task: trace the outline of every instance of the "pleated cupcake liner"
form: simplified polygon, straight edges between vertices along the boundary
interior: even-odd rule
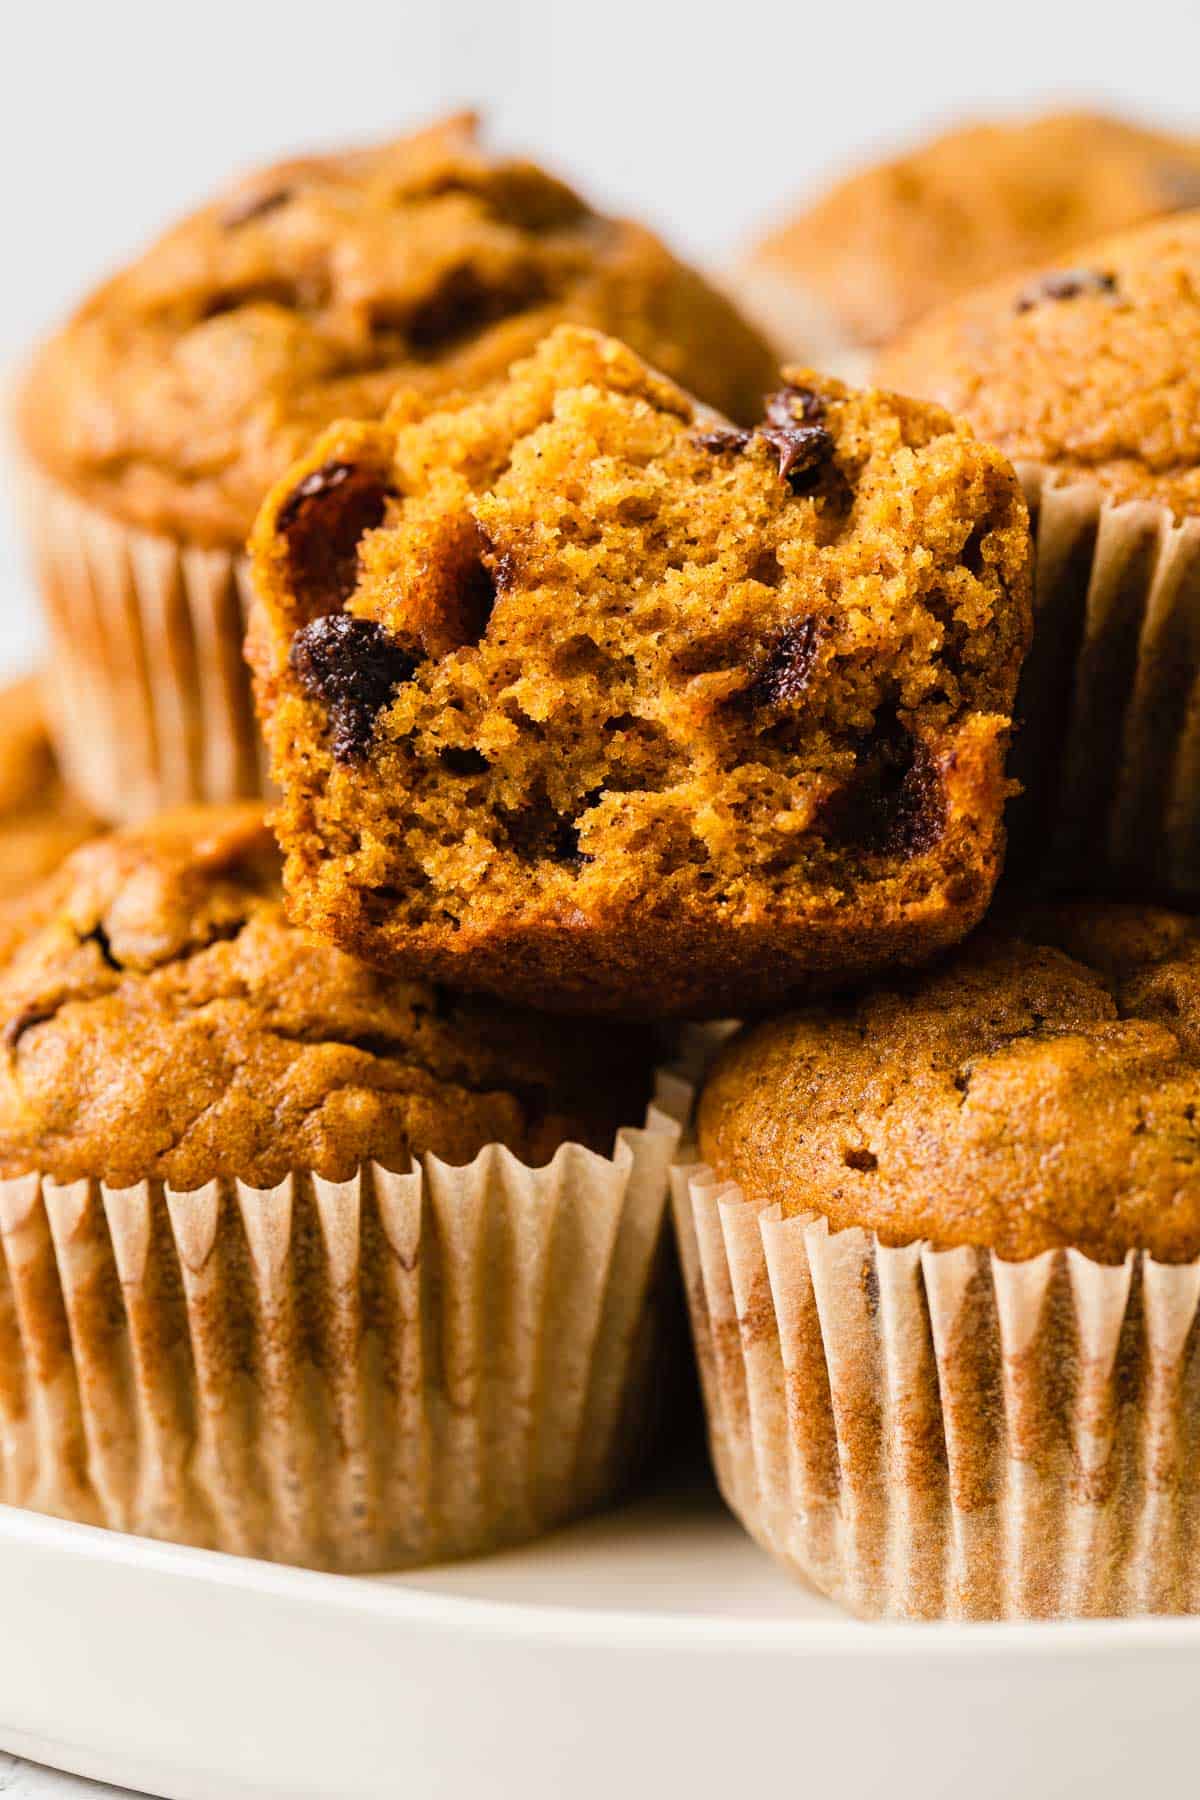
[[[1200,1262],[1165,1266],[1140,1253],[1109,1267],[1068,1249],[1014,1264],[975,1249],[889,1248],[861,1228],[833,1232],[818,1215],[784,1217],[779,1205],[753,1203],[701,1164],[672,1169],[674,1213],[716,1471],[724,1499],[750,1534],[787,1568],[864,1618],[1064,1618],[1200,1611]]]
[[[17,492],[50,636],[46,673],[47,706],[57,752],[69,784],[98,816],[117,823],[135,822],[174,804],[258,797],[266,792],[266,767],[243,650],[250,595],[246,558],[230,550],[203,548],[129,526],[80,498],[19,456]]]
[[[1148,502],[1109,503],[1095,482],[1060,484],[1040,465],[1017,465],[1034,522],[1037,550],[1034,641],[1016,701],[1019,724],[1009,768],[1026,790],[1010,809],[1010,872],[1045,887],[1190,902],[1200,899],[1200,518],[1177,523],[1170,510]]]
[[[85,1180],[62,1186],[37,1174],[0,1184],[0,1498],[6,1503],[147,1536],[320,1568],[359,1571],[415,1566],[519,1543],[597,1506],[621,1489],[649,1447],[675,1320],[665,1255],[668,1170],[691,1095],[687,1085],[663,1075],[643,1129],[621,1130],[611,1159],[565,1144],[546,1167],[530,1169],[500,1145],[457,1168],[430,1156],[406,1175],[367,1165],[343,1183],[300,1172],[269,1191],[226,1180],[183,1194],[152,1180],[124,1190]]]

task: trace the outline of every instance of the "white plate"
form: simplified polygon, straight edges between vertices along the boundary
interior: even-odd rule
[[[458,1567],[381,1580],[324,1576],[131,1539],[0,1507],[0,1744],[11,1751],[178,1800],[404,1797],[417,1800],[630,1800],[685,1792],[691,1800],[739,1800],[778,1783],[781,1793],[877,1799],[1033,1800],[1075,1792],[1103,1800],[1180,1782],[1194,1758],[1196,1692],[1200,1691],[1200,1619],[1068,1625],[862,1626],[787,1581],[723,1513],[709,1490],[640,1503],[521,1551]]]

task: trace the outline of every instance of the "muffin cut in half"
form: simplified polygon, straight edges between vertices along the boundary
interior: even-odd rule
[[[931,1617],[1064,1617],[1200,1611],[1200,1445],[1196,1401],[1200,1363],[1200,932],[1191,916],[1092,902],[1030,910],[990,925],[936,968],[754,1026],[721,1051],[696,1115],[699,1165],[675,1172],[675,1209],[715,1461],[724,1494],[749,1531],[783,1562],[862,1614]]]
[[[293,916],[372,961],[549,1007],[630,1014],[708,1014],[760,1005],[808,981],[921,958],[961,937],[983,913],[999,867],[1009,711],[1029,628],[1030,544],[1025,506],[1008,463],[939,410],[796,372],[751,432],[729,427],[613,340],[563,327],[492,392],[432,409],[415,399],[398,402],[386,424],[335,426],[273,491],[256,526],[250,654],[282,804],[276,813]]]
[[[151,1536],[326,1568],[369,1570],[439,1560],[529,1538],[602,1502],[630,1478],[651,1446],[674,1356],[676,1312],[663,1250],[668,1165],[686,1097],[663,1080],[664,1111],[653,1107],[650,1034],[607,1022],[552,1020],[378,972],[290,925],[283,914],[277,850],[257,808],[185,809],[81,848],[38,893],[0,975],[0,1501]]]

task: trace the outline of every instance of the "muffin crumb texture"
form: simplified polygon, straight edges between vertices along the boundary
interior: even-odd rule
[[[277,817],[294,917],[377,964],[564,1009],[691,1014],[764,1003],[813,978],[922,957],[963,935],[984,910],[998,867],[1009,710],[1029,627],[1029,534],[1013,471],[939,410],[793,371],[753,429],[730,426],[610,339],[562,327],[495,392],[436,406],[407,397],[384,425],[336,426],[276,488],[257,525],[250,653],[282,801]]]
[[[1189,916],[1128,906],[1087,903],[1040,908],[989,927],[940,969],[829,1007],[777,1019],[739,1037],[722,1055],[701,1099],[698,1128],[701,1154],[721,1178],[738,1181],[749,1199],[780,1200],[785,1214],[823,1214],[835,1231],[857,1226],[876,1233],[884,1244],[975,1245],[1016,1261],[1056,1248],[1074,1248],[1100,1263],[1119,1263],[1134,1249],[1171,1264],[1200,1257],[1200,930]]]
[[[186,1191],[223,1176],[268,1188],[297,1168],[342,1181],[368,1158],[401,1172],[427,1150],[448,1163],[467,1163],[487,1144],[499,1142],[528,1164],[545,1163],[562,1142],[577,1141],[609,1156],[618,1127],[641,1124],[650,1090],[649,1046],[618,1027],[575,1028],[377,973],[290,927],[282,913],[277,852],[257,807],[185,810],[81,848],[38,895],[32,923],[0,974],[0,1178],[38,1171],[62,1182],[95,1177],[119,1188],[153,1177]]]

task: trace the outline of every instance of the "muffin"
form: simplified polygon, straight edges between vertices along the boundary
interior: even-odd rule
[[[783,352],[862,377],[875,351],[933,307],[1001,275],[1054,260],[1092,238],[1124,230],[1163,213],[1200,206],[1200,140],[1140,128],[1120,119],[1076,112],[956,127],[892,160],[856,172],[752,247],[742,266],[739,288],[748,307],[775,336]]]
[[[257,808],[185,809],[79,849],[55,876],[0,977],[0,1500],[122,1530],[324,1568],[371,1570],[443,1559],[530,1537],[604,1499],[631,1474],[652,1427],[669,1326],[658,1269],[673,1121],[645,1105],[653,1090],[647,1038],[618,1027],[580,1029],[379,974],[289,926],[282,913],[276,851]]]
[[[698,1105],[697,1144],[704,1166],[679,1173],[675,1202],[716,1462],[726,1498],[752,1534],[783,1562],[864,1616],[1049,1617],[1200,1611],[1200,1420],[1194,1403],[1200,1368],[1200,921],[1122,904],[1082,903],[1035,908],[988,927],[938,969],[741,1033],[717,1058]]]
[[[94,294],[37,356],[20,397],[17,423],[37,569],[54,636],[55,723],[69,780],[101,815],[129,821],[176,802],[257,794],[263,781],[241,648],[244,592],[242,546],[264,493],[325,424],[338,417],[377,416],[397,389],[443,392],[486,385],[563,317],[619,332],[722,409],[752,417],[775,369],[765,345],[732,308],[640,225],[602,217],[562,183],[527,162],[488,155],[477,142],[474,119],[465,115],[379,147],[291,162],[258,172],[184,221]]]
[[[282,801],[275,815],[294,918],[380,966],[555,1009],[643,1016],[716,1014],[776,1002],[789,989],[896,961],[915,962],[963,936],[985,909],[999,866],[1009,710],[1030,623],[1027,512],[1010,467],[941,411],[793,371],[754,432],[730,427],[614,341],[564,326],[492,394],[432,405],[406,397],[383,425],[335,426],[272,491],[253,537],[256,601],[248,647]]]
[[[1069,890],[1194,903],[1200,895],[1200,418],[1200,218],[1199,211],[1088,247],[1075,265],[1003,283],[936,313],[893,348],[882,362],[888,381],[957,409],[1016,463],[1035,519],[1038,545],[1034,645],[1022,680],[1015,771],[1027,790],[1012,818],[1013,862],[1025,878]]]
[[[77,846],[101,828],[78,800],[67,792],[57,766],[46,721],[41,677],[29,676],[0,688],[0,939],[9,904],[20,901]]]

